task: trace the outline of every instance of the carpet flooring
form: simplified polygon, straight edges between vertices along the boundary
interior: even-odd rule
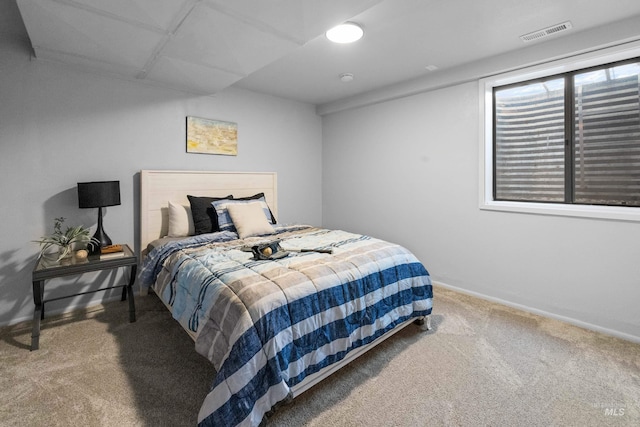
[[[499,305],[435,286],[432,330],[424,332],[413,324],[279,410],[266,422],[266,426],[614,426],[640,426],[640,345]],[[197,413],[215,372],[208,362],[194,351],[193,343],[155,296],[136,297],[138,322],[129,324],[127,302],[114,302],[43,320],[39,351],[30,351],[31,322],[0,328],[0,426],[195,426]]]

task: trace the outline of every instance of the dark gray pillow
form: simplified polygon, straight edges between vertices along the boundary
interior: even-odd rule
[[[194,226],[194,234],[196,235],[215,232],[219,231],[218,221],[216,212],[212,205],[213,201],[228,199],[233,199],[233,195],[229,195],[226,197],[205,197],[188,195]]]

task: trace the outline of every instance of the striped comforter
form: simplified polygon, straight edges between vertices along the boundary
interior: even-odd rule
[[[237,240],[237,234],[228,232],[196,237],[157,248],[146,258],[140,277],[143,286],[153,285],[156,292],[172,309],[173,315],[184,327],[196,333],[196,350],[213,362],[217,375],[200,411],[198,421],[201,426],[241,425],[254,426],[259,424],[267,412],[290,396],[290,389],[306,377],[343,358],[350,351],[365,345],[406,320],[430,314],[432,305],[432,290],[429,274],[412,253],[400,246],[366,236],[341,231],[304,227],[279,227],[275,236]],[[283,249],[292,251],[288,257],[273,261],[254,261],[251,253],[242,250],[243,246],[278,238]],[[293,251],[312,248],[332,248],[333,254]]]

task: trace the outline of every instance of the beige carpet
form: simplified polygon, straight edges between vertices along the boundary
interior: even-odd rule
[[[412,325],[278,411],[265,425],[269,426],[640,426],[640,345],[594,333],[437,287],[434,300],[433,331],[421,332]],[[0,329],[0,426],[168,426],[195,425],[198,410],[214,372],[205,359],[195,353],[192,342],[155,296],[137,297],[138,322],[129,324],[126,303],[115,302],[81,312],[44,319],[39,351],[29,352],[31,327],[28,323]]]

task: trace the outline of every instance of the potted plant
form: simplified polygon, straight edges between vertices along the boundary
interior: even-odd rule
[[[64,217],[54,218],[54,233],[49,236],[45,236],[35,242],[40,244],[40,254],[44,253],[53,246],[58,246],[58,256],[57,261],[70,256],[76,244],[84,244],[85,246],[90,242],[98,243],[95,238],[90,237],[90,230],[82,226],[71,227],[67,226],[63,232]]]

